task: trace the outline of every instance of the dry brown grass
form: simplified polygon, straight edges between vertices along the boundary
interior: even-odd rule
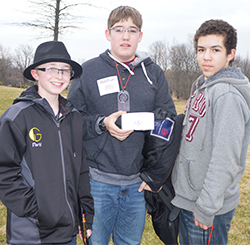
[[[250,223],[249,219],[250,215],[250,148],[249,146],[245,173],[240,182],[241,201],[240,205],[236,208],[236,212],[231,224],[231,228],[229,232],[229,245],[246,245],[250,244]],[[0,116],[12,103],[14,98],[18,97],[22,90],[22,89],[13,88],[0,86]],[[151,221],[151,217],[147,217],[144,231],[141,244],[146,245],[152,244],[153,245],[163,245],[154,232]],[[6,244],[5,242],[6,238],[5,234],[6,214],[6,209],[0,201],[0,244]],[[185,106],[185,102],[181,101],[175,102],[178,113],[183,113]],[[66,96],[67,92],[66,90],[62,95]],[[78,244],[82,244],[78,239]],[[110,245],[113,243],[110,241]]]

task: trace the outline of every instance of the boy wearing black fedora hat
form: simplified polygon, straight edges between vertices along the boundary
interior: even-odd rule
[[[94,212],[93,205],[93,199],[90,193],[90,188],[88,172],[88,167],[82,147],[82,126],[80,113],[64,98],[60,94],[68,85],[71,79],[78,77],[82,72],[82,67],[71,58],[62,42],[52,41],[40,44],[36,51],[33,64],[26,68],[23,73],[26,78],[37,82],[37,85],[32,86],[22,93],[19,98],[15,99],[13,105],[5,111],[0,119],[0,199],[7,208],[7,244],[76,244],[76,235],[78,231],[78,217],[80,210],[85,209],[88,229],[87,236],[91,235],[92,224]]]

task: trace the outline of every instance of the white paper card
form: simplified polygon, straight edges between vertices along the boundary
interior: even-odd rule
[[[121,91],[120,90],[118,81],[117,76],[110,76],[112,77],[108,77],[101,79],[97,80],[98,87],[100,95],[101,96],[117,92]]]
[[[138,112],[136,113],[130,113],[122,114],[121,119],[121,123],[122,129],[127,130],[153,130],[154,128],[154,113],[150,112]]]

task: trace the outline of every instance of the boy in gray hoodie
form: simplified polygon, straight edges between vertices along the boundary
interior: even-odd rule
[[[250,87],[249,80],[241,73],[240,69],[231,66],[236,53],[237,35],[236,30],[226,22],[221,20],[210,20],[203,23],[197,31],[193,41],[197,54],[198,63],[203,73],[194,83],[185,110],[185,118],[183,124],[183,132],[180,149],[172,175],[172,179],[176,194],[172,202],[176,206],[182,209],[180,216],[179,233],[181,244],[204,244],[227,244],[230,225],[236,206],[240,203],[238,183],[244,172],[250,133],[250,117],[249,113],[250,101]]]

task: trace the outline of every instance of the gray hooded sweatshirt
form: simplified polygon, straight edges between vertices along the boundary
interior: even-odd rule
[[[250,104],[250,86],[249,81],[241,72],[239,68],[229,67],[221,70],[212,76],[205,80],[203,75],[194,82],[190,97],[185,110],[185,118],[183,124],[183,131],[179,155],[178,155],[172,175],[173,185],[175,189],[176,195],[172,202],[176,206],[193,212],[198,221],[209,226],[213,224],[214,216],[226,213],[234,209],[240,203],[238,183],[244,172],[250,133],[250,116],[249,112]]]

